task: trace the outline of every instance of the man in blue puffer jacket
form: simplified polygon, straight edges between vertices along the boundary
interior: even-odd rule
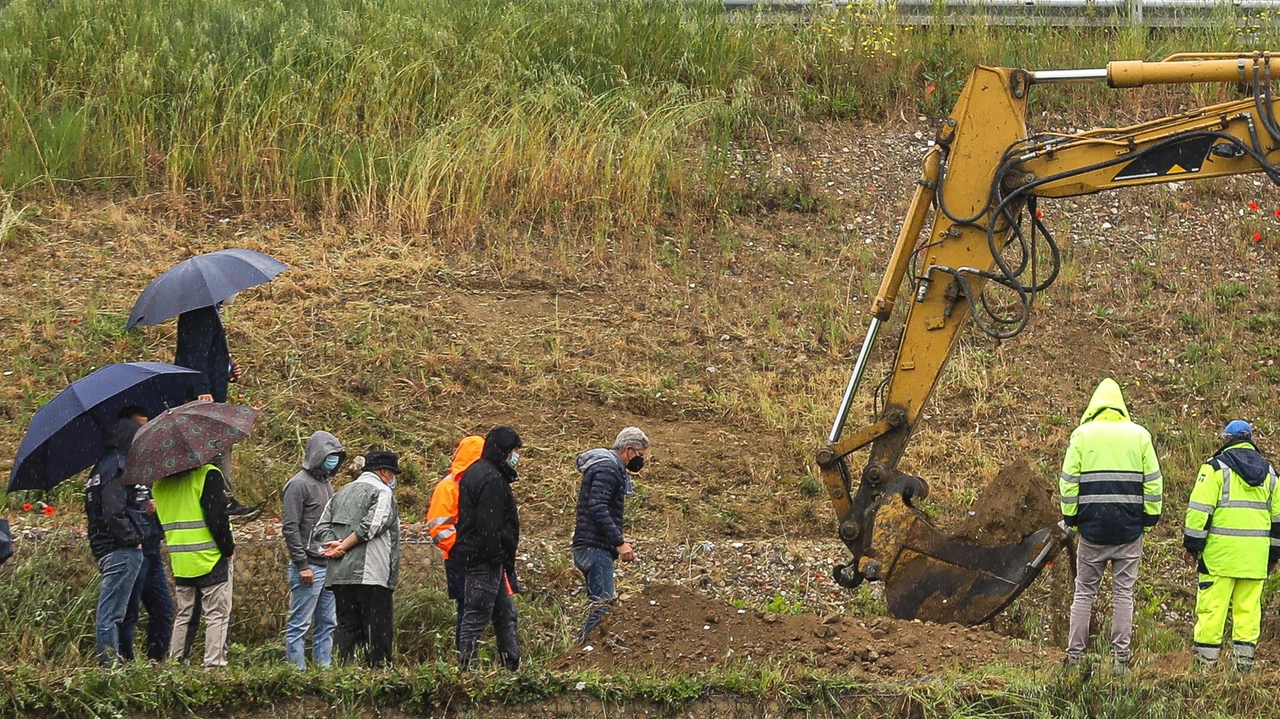
[[[594,449],[577,456],[576,465],[582,476],[576,511],[576,526],[572,543],[574,564],[583,574],[588,595],[592,602],[587,619],[579,638],[582,642],[605,616],[615,595],[614,576],[614,560],[629,562],[635,559],[634,551],[623,535],[624,497],[632,492],[628,472],[637,473],[643,469],[650,442],[644,432],[636,427],[627,427],[618,434],[612,449]]]

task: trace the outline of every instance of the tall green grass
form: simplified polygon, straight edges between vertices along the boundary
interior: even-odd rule
[[[648,222],[661,214],[713,208],[725,198],[713,158],[728,139],[753,126],[776,128],[815,118],[873,118],[907,107],[936,114],[948,108],[970,67],[978,62],[1035,67],[1098,65],[1113,57],[1157,57],[1176,50],[1216,50],[1265,44],[1266,27],[1239,38],[1232,18],[1210,28],[1160,34],[1099,29],[899,27],[875,10],[854,7],[785,22],[775,16],[725,15],[716,3],[567,0],[273,0],[12,0],[0,4],[0,181],[5,189],[98,189],[138,193],[164,191],[216,202],[368,217],[412,230],[433,229],[470,237],[479,230],[554,231],[563,226],[599,230]],[[1093,88],[1046,96],[1052,102],[1099,102],[1104,90]]]

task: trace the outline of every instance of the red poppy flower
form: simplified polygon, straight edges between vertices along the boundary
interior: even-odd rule
[[[1254,233],[1252,237],[1253,241],[1256,242],[1261,242],[1262,238],[1262,234],[1260,233]]]
[[[29,503],[25,503],[22,508],[23,510],[28,512],[33,510],[33,505]]]
[[[52,516],[55,512],[55,507],[46,505],[42,511],[45,515]]]
[[[1278,208],[1275,212],[1275,216],[1278,218],[1280,218],[1280,208]]]
[[[1042,211],[1038,209],[1036,211],[1036,215],[1037,219],[1043,219],[1044,215]]]
[[[1255,212],[1259,211],[1260,207],[1256,202],[1248,202],[1248,209]]]
[[[79,323],[80,319],[78,318],[72,318],[71,320],[71,324],[75,325]]]

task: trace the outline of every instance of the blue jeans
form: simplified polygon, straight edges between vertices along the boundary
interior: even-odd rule
[[[143,554],[143,561],[120,630],[120,654],[125,661],[132,661],[134,657],[133,649],[135,629],[141,607],[145,607],[148,613],[146,649],[147,658],[156,662],[164,661],[168,656],[173,627],[175,608],[170,584],[161,554]]]
[[[609,611],[611,602],[616,596],[614,580],[614,558],[609,550],[592,547],[574,547],[573,552],[574,565],[583,575],[588,596],[592,601],[588,613],[588,617],[579,637],[579,641],[584,641]]]
[[[97,561],[101,574],[100,591],[96,617],[96,642],[99,665],[108,666],[118,663],[120,656],[120,628],[125,616],[143,561],[143,554],[141,548],[114,550]]]
[[[326,566],[308,565],[314,574],[314,582],[308,586],[301,581],[297,567],[290,563],[288,572],[291,597],[290,611],[285,631],[286,651],[287,660],[301,670],[306,670],[305,647],[305,634],[314,625],[311,655],[313,663],[328,667],[332,664],[333,635],[336,623],[335,598],[333,592],[325,588]]]

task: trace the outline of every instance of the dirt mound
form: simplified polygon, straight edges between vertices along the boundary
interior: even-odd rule
[[[618,603],[585,645],[575,648],[552,665],[559,669],[643,669],[683,673],[734,662],[793,659],[799,665],[887,676],[922,676],[953,665],[972,666],[996,661],[1014,664],[1040,663],[1056,660],[1058,651],[1016,641],[987,631],[878,617],[861,619],[846,616],[782,615],[740,609],[675,585],[650,585],[643,593]]]
[[[1026,535],[1059,522],[1061,517],[1056,490],[1024,459],[1019,459],[1006,467],[984,488],[970,509],[970,513],[951,533],[952,538],[983,546],[1020,542]]]

